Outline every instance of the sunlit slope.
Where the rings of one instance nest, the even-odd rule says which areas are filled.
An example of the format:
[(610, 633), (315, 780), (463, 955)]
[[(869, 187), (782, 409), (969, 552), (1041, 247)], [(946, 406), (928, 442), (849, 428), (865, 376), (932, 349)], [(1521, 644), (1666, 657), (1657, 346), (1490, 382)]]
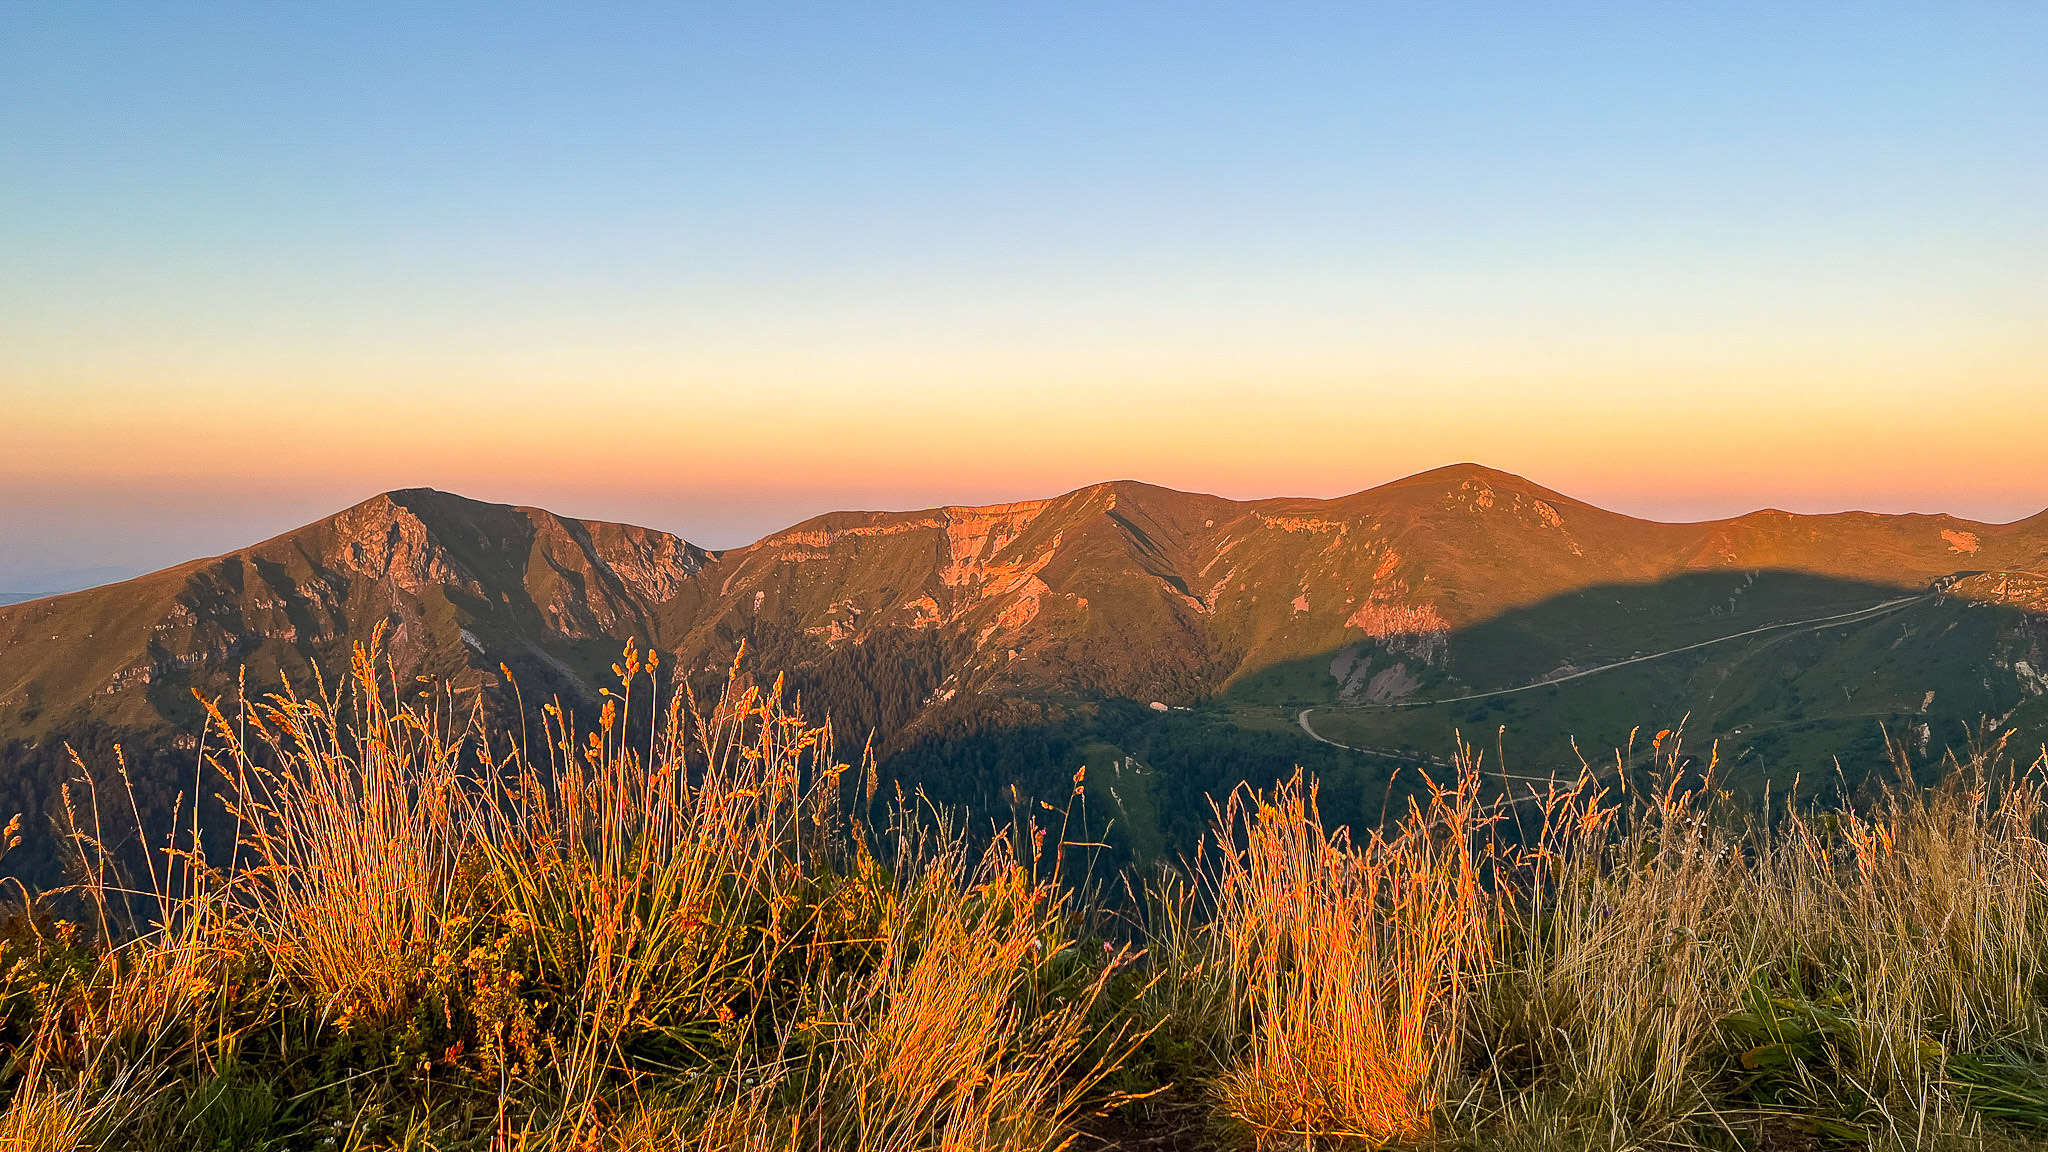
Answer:
[(382, 627), (385, 645), (404, 675), (430, 675), (469, 691), (499, 679), (498, 664), (507, 661), (540, 686), (576, 687), (613, 658), (618, 636), (646, 633), (648, 604), (669, 595), (704, 563), (705, 553), (668, 534), (626, 526), (570, 520), (543, 511), (482, 503), (427, 490), (408, 490), (375, 497), (334, 516), (249, 548), (99, 588), (0, 610), (0, 738), (35, 734), (87, 719), (137, 727), (167, 720), (188, 728), (194, 714), (190, 691), (224, 692), (244, 670), (252, 689), (270, 691), (289, 678), (304, 688), (316, 666), (335, 672), (354, 645)]
[(712, 554), (668, 534), (417, 490), (390, 493), (248, 549), (81, 593), (0, 608), (0, 742), (85, 722), (191, 729), (190, 689), (221, 692), (244, 670), (259, 689), (333, 663), (382, 624), (398, 672), (493, 695), (508, 664), (527, 693), (588, 701), (626, 638), (655, 645), (693, 672), (724, 668), (743, 639), (765, 665), (813, 676), (819, 692), (847, 688), (867, 725), (901, 727), (961, 697), (1126, 698), (1178, 706), (1229, 695), (1254, 704), (1382, 704), (1517, 686), (1610, 660), (1944, 588), (1943, 602), (1996, 603), (2002, 633), (1943, 642), (1999, 693), (2026, 692), (2042, 659), (2025, 629), (2048, 602), (2048, 515), (1997, 526), (1938, 516), (1794, 516), (1771, 511), (1705, 524), (1658, 524), (1608, 512), (1502, 472), (1461, 464), (1333, 500), (1234, 501), (1124, 481), (1012, 505), (822, 515), (740, 549)]
[[(1469, 466), (1440, 470), (1340, 499), (1234, 502), (1124, 481), (1015, 506), (825, 516), (713, 560), (692, 590), (665, 611), (699, 649), (745, 635), (804, 636), (793, 652), (844, 648), (896, 630), (928, 633), (945, 646), (950, 690), (1101, 693), (1184, 704), (1299, 664), (1317, 667), (1332, 694), (1343, 687), (1329, 665), (1349, 650), (1381, 672), (1399, 663), (1407, 672), (1380, 687), (1396, 697), (1435, 677), (1497, 687), (1590, 659), (1694, 641), (1768, 623), (1869, 606), (1969, 573), (2048, 568), (2048, 534), (2042, 518), (1998, 527), (1944, 517), (1851, 515), (1803, 518), (1768, 512), (1712, 524), (1664, 525), (1609, 513), (1500, 472)], [(1960, 594), (1986, 583), (1981, 576), (1957, 586)]]

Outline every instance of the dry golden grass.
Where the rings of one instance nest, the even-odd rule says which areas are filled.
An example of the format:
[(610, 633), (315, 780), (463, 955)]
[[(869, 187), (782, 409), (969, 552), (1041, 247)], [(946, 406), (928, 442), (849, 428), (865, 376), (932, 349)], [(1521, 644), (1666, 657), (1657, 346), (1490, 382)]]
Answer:
[(1879, 1145), (1892, 1148), (2017, 1146), (2048, 1127), (2048, 759), (2017, 772), (1989, 745), (1935, 788), (1887, 787), (1857, 812), (1781, 811), (1776, 823), (1729, 809), (1708, 762), (1694, 767), (1668, 733), (1651, 755), (1650, 787), (1623, 793), (1620, 773), (1597, 775), (1481, 805), (1484, 772), (1470, 754), (1460, 761), (1457, 788), (1438, 790), (1394, 829), (1356, 845), (1321, 826), (1311, 786), (1297, 780), (1264, 795), (1240, 791), (1217, 814), (1218, 849), (1196, 873), (1215, 910), (1200, 924), (1186, 920), (1187, 883), (1154, 898), (1156, 992), (1148, 1010), (1163, 1028), (1207, 1035), (1210, 1097), (1261, 1147), (1450, 1143), (1472, 1147), (1583, 1148)]
[[(80, 1112), (64, 1103), (133, 1071), (163, 1072), (196, 1083), (233, 1074), (245, 1042), (297, 1043), (300, 1062), (353, 1050), (340, 1078), (385, 1085), (383, 1106), (410, 1109), (348, 1130), (407, 1145), (427, 1129), (494, 1149), (647, 1145), (983, 1150), (1064, 1147), (1134, 1033), (1093, 1011), (1108, 981), (1130, 967), (1125, 952), (1082, 957), (1071, 894), (1020, 866), (1005, 840), (972, 855), (961, 838), (905, 812), (880, 842), (838, 814), (845, 763), (833, 759), (830, 726), (806, 724), (777, 684), (764, 690), (735, 671), (720, 698), (701, 711), (686, 693), (657, 691), (658, 659), (628, 649), (596, 730), (580, 734), (560, 708), (545, 710), (546, 759), (493, 747), (481, 724), (455, 722), (435, 698), (414, 704), (366, 649), (343, 692), (273, 698), (214, 713), (215, 753), (242, 848), (231, 866), (210, 866), (190, 846), (153, 863), (155, 929), (103, 952), (35, 1039), (35, 1077), (19, 1076), (9, 1123), (67, 1138), (49, 1117)], [(101, 878), (87, 887), (104, 904), (134, 895)], [(60, 1066), (80, 1086), (60, 1095), (46, 1085)], [(460, 1102), (435, 1104), (436, 1082)]]
[(1629, 804), (1603, 790), (1590, 776), (1531, 799), (1539, 814), (1525, 824), (1534, 834), (1497, 861), (1514, 897), (1500, 902), (1496, 931), (1498, 960), (1481, 984), (1476, 1033), (1493, 1065), (1536, 1069), (1548, 1090), (1619, 1143), (1630, 1132), (1660, 1133), (1697, 1113), (1704, 1098), (1697, 1073), (1700, 1060), (1717, 1041), (1719, 1020), (1736, 1009), (1754, 958), (1754, 931), (1737, 916), (1747, 882), (1741, 852), (1701, 809), (1710, 788), (1682, 789), (1674, 782)]
[(1865, 813), (1794, 818), (1759, 859), (1753, 896), (1771, 955), (1825, 968), (1848, 1021), (1842, 1052), (1875, 1127), (1908, 1145), (1971, 1122), (1959, 1083), (1975, 1071), (1956, 1067), (1957, 1058), (2039, 1064), (2048, 1048), (2048, 853), (2048, 779), (2040, 762), (2028, 773), (1997, 772), (1999, 748), (1993, 743), (1937, 788), (1888, 787)]
[(1319, 1139), (1339, 1138), (1376, 1144), (1425, 1132), (1438, 1102), (1443, 1039), (1454, 1031), (1471, 964), (1484, 942), (1484, 918), (1474, 846), (1476, 800), (1472, 790), (1436, 792), (1427, 810), (1416, 809), (1392, 837), (1374, 836), (1360, 846), (1322, 827), (1312, 786), (1298, 777), (1264, 796), (1240, 790), (1220, 810), (1212, 879), (1219, 898), (1210, 936), (1245, 1026), (1243, 1045), (1215, 1083), (1221, 1104), (1265, 1144), (1294, 1146)]
[(79, 1152), (106, 1147), (120, 1125), (140, 1108), (144, 1094), (127, 1074), (101, 1081), (88, 1074), (70, 1076), (68, 1085), (52, 1071), (46, 1049), (39, 1044), (29, 1050), (25, 1065), (18, 1071), (5, 1112), (0, 1112), (0, 1150), (7, 1152)]
[[(1359, 836), (1324, 826), (1310, 779), (1224, 797), (1204, 852), (1145, 888), (1144, 927), (1125, 940), (1046, 867), (1041, 832), (1017, 827), (972, 845), (931, 810), (900, 804), (885, 827), (848, 819), (840, 800), (870, 779), (834, 757), (831, 729), (736, 670), (707, 704), (663, 684), (657, 658), (629, 649), (593, 731), (551, 705), (533, 753), (428, 686), (397, 681), (369, 648), (341, 687), (217, 709), (210, 757), (239, 828), (234, 857), (209, 862), (192, 834), (147, 854), (128, 886), (96, 831), (73, 841), (88, 873), (73, 897), (99, 927), (79, 929), (31, 906), (0, 937), (0, 1042), (8, 1044), (0, 1148), (696, 1149), (765, 1152), (1047, 1152), (1076, 1145), (1091, 1115), (1158, 1091), (1183, 1139), (1269, 1148), (2023, 1147), (2048, 1121), (2048, 759), (2018, 771), (1991, 741), (1933, 790), (1900, 784), (1851, 811), (1740, 811), (1663, 735), (1643, 776), (1601, 773), (1513, 797), (1471, 757), (1388, 828)], [(148, 926), (125, 936), (114, 927), (136, 907)]]

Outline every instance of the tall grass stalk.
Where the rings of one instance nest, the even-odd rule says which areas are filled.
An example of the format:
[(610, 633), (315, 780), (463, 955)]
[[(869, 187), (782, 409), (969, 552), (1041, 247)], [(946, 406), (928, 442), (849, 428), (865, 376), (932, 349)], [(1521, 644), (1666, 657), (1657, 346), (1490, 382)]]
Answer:
[(1473, 835), (1478, 829), (1476, 788), (1436, 790), (1426, 808), (1416, 807), (1394, 833), (1353, 844), (1345, 833), (1326, 831), (1316, 808), (1315, 787), (1298, 776), (1264, 795), (1240, 789), (1217, 811), (1217, 850), (1209, 862), (1218, 906), (1210, 929), (1223, 977), (1244, 1020), (1243, 1044), (1216, 1081), (1220, 1103), (1264, 1144), (1289, 1145), (1330, 1138), (1377, 1143), (1426, 1132), (1443, 1082), (1442, 1040), (1455, 1031), (1472, 964), (1484, 945), (1484, 907)]

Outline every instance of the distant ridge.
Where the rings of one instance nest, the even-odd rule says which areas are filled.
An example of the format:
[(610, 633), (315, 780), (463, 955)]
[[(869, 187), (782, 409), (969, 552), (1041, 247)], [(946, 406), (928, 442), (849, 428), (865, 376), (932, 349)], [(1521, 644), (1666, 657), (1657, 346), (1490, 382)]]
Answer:
[(0, 593), (0, 605), (48, 597), (131, 579), (143, 573), (133, 567), (97, 566), (87, 568), (35, 570), (30, 577), (20, 578), (15, 591)]
[(190, 685), (223, 684), (245, 663), (256, 677), (286, 676), (341, 657), (382, 620), (391, 653), (405, 668), (470, 687), (496, 682), (501, 662), (563, 691), (589, 687), (628, 635), (679, 651), (700, 667), (721, 663), (743, 636), (763, 653), (799, 666), (890, 633), (940, 642), (946, 653), (942, 691), (1067, 691), (1197, 699), (1262, 666), (1361, 640), (1419, 644), (1515, 607), (1605, 582), (1655, 580), (1686, 571), (1779, 569), (1912, 589), (1949, 576), (1993, 587), (1980, 573), (2048, 573), (2048, 512), (2004, 526), (1928, 515), (1756, 513), (1687, 525), (1647, 521), (1607, 511), (1499, 470), (1468, 463), (1438, 468), (1336, 499), (1231, 500), (1123, 479), (1017, 504), (894, 512), (832, 512), (715, 555), (665, 532), (477, 501), (426, 488), (392, 491), (252, 547), (107, 586), (0, 608), (0, 733), (35, 730), (76, 712), (137, 724), (166, 719), (157, 703)]
[[(1791, 573), (1804, 582), (1782, 610), (1813, 616), (1939, 587), (1943, 604), (2004, 606), (2024, 622), (2048, 615), (2048, 512), (2003, 526), (1938, 515), (1756, 513), (1700, 523), (1659, 523), (1611, 512), (1498, 470), (1460, 463), (1333, 499), (1232, 500), (1121, 479), (1015, 504), (826, 513), (721, 553), (649, 528), (578, 519), (421, 488), (392, 491), (256, 545), (102, 587), (0, 607), (0, 774), (54, 755), (48, 743), (89, 732), (188, 749), (200, 717), (191, 694), (229, 694), (242, 674), (258, 693), (338, 667), (380, 627), (397, 674), (510, 708), (509, 669), (526, 701), (593, 702), (628, 637), (674, 657), (666, 666), (697, 676), (721, 675), (744, 640), (757, 668), (788, 671), (830, 700), (836, 720), (887, 745), (976, 700), (1038, 700), (1057, 707), (1109, 699), (1191, 705), (1288, 671), (1306, 699), (1355, 702), (1401, 698), (1429, 681), (1446, 697), (1589, 660), (1631, 657), (1630, 635), (1655, 626), (1693, 640), (1728, 631), (1717, 614), (1744, 612), (1743, 590), (1763, 572)], [(2041, 637), (2025, 624), (1961, 631), (1919, 655), (1990, 700), (2048, 691)], [(1562, 643), (1550, 618), (1600, 621), (1605, 654)], [(1632, 608), (1604, 589), (1669, 587)], [(1932, 618), (1898, 625), (1917, 635), (1951, 635)], [(1542, 613), (1584, 600), (1579, 617)]]

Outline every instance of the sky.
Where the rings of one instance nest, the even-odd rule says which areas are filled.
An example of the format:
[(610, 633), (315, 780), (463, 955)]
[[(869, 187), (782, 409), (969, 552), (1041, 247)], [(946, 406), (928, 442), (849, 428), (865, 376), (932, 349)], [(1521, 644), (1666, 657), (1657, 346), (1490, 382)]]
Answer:
[(1442, 464), (1475, 460), (1632, 515), (1695, 520), (1756, 509), (1938, 511), (2003, 522), (2048, 505), (2048, 5), (2014, 4), (1541, 4), (130, 5), (32, 2), (0, 6), (0, 590), (52, 590), (247, 545), (387, 489), (420, 485), (668, 529), (719, 548), (833, 508), (902, 508), (1035, 497), (1122, 477), (1237, 497), (1344, 494)]

